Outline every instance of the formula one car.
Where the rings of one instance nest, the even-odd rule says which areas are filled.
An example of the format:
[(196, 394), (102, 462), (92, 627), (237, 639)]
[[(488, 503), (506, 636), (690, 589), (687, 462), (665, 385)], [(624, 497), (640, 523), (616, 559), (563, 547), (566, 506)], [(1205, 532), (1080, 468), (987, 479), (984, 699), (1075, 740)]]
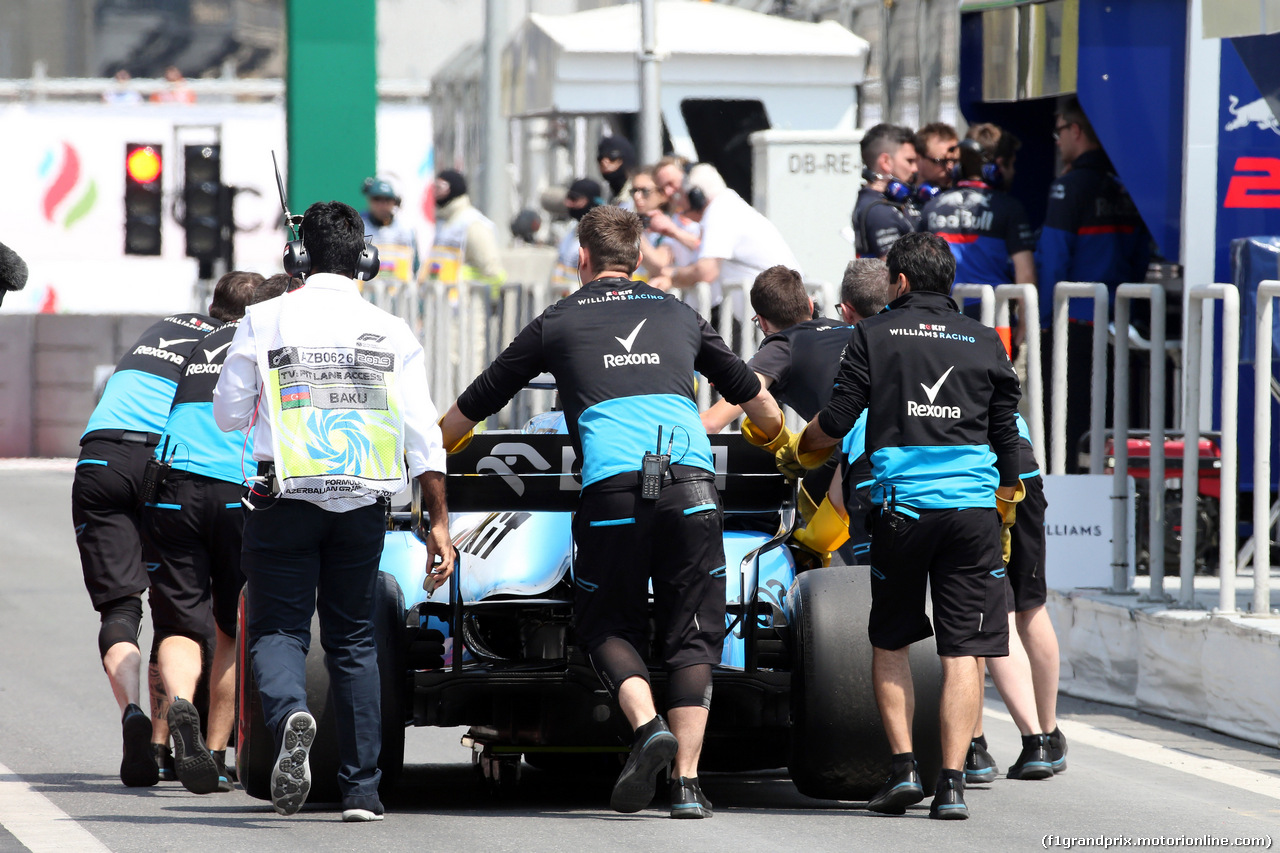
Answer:
[[(458, 563), (449, 584), (428, 596), (422, 589), (427, 570), (420, 503), (390, 514), (379, 579), (376, 624), (382, 696), (384, 791), (403, 767), (406, 726), (465, 726), (474, 762), (494, 789), (510, 792), (518, 783), (522, 760), (545, 770), (618, 770), (632, 736), (626, 720), (602, 686), (574, 637), (572, 516), (580, 487), (577, 459), (558, 412), (535, 416), (522, 432), (484, 432), (448, 461), (447, 490)], [(732, 434), (710, 438), (726, 514), (724, 538), (728, 631), (721, 663), (714, 669), (715, 688), (701, 766), (710, 772), (787, 768), (799, 791), (816, 799), (865, 800), (875, 793), (888, 773), (890, 754), (873, 695), (867, 625), (871, 591), (866, 567), (804, 568), (786, 541), (796, 522), (794, 486), (775, 470), (772, 457)], [(249, 795), (268, 800), (270, 771), (277, 749), (264, 723), (256, 684), (245, 654), (243, 628), (239, 636), (237, 759), (240, 779)], [(308, 704), (320, 727), (312, 753), (312, 802), (337, 801), (337, 746), (318, 626), (314, 621), (307, 665)], [(932, 640), (911, 648), (916, 697), (914, 745), (926, 791), (932, 787), (940, 765), (938, 722), (940, 667)], [(650, 671), (656, 700), (662, 709), (667, 675), (659, 667)]]

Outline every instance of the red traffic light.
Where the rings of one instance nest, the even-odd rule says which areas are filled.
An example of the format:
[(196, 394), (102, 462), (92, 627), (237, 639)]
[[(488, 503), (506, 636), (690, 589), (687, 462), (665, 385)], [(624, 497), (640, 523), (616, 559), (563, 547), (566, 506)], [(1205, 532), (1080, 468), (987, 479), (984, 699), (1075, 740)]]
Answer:
[(141, 184), (148, 184), (153, 182), (161, 175), (162, 163), (160, 153), (153, 146), (144, 146), (135, 148), (128, 152), (126, 162), (126, 170), (130, 179)]

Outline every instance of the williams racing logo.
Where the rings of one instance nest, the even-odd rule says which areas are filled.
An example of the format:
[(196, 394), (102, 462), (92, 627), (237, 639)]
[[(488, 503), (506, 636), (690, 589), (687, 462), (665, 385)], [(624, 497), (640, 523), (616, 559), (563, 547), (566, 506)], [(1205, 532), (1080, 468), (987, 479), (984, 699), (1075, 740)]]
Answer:
[(930, 417), (935, 418), (958, 419), (962, 416), (959, 406), (934, 404), (936, 397), (949, 376), (954, 369), (954, 365), (947, 369), (937, 381), (931, 386), (920, 383), (929, 401), (926, 405), (912, 401), (907, 401), (907, 415), (915, 417)]
[(638, 353), (632, 352), (633, 345), (640, 331), (647, 322), (647, 318), (639, 323), (625, 338), (615, 336), (615, 340), (626, 350), (626, 354), (618, 355), (605, 353), (603, 357), (605, 369), (629, 365), (655, 365), (660, 364), (659, 353)]
[(918, 328), (904, 327), (895, 327), (888, 329), (891, 336), (902, 336), (925, 337), (946, 340), (951, 340), (969, 343), (974, 343), (976, 339), (972, 336), (953, 332), (948, 332), (946, 324), (928, 323), (918, 323)]

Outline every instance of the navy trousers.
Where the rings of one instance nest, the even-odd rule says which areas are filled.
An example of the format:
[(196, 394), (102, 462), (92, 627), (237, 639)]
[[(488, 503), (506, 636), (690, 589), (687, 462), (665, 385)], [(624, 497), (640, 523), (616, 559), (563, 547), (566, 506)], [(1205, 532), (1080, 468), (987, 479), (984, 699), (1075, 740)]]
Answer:
[(344, 798), (376, 795), (380, 779), (377, 763), (381, 747), (380, 683), (373, 623), (375, 583), (386, 529), (384, 501), (343, 513), (329, 512), (308, 501), (252, 498), (260, 508), (248, 513), (244, 529), (242, 567), (247, 580), (248, 646), (268, 728), (276, 734), (278, 744), (282, 724), (292, 711), (306, 709), (305, 661), (310, 641), (312, 613), (318, 612), (337, 728), (340, 765), (338, 784)]

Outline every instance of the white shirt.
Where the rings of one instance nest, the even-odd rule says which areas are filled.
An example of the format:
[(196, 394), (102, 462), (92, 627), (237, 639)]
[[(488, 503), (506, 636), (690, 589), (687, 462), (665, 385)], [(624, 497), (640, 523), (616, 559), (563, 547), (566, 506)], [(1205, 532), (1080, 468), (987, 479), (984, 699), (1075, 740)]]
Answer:
[(726, 189), (707, 205), (701, 221), (702, 241), (697, 258), (712, 258), (721, 260), (720, 284), (742, 283), (749, 286), (760, 272), (774, 265), (783, 265), (802, 273), (796, 258), (778, 230), (766, 217), (751, 206), (734, 191)]
[[(319, 273), (308, 276), (304, 288), (248, 308), (232, 341), (213, 398), (213, 414), (218, 426), (225, 431), (254, 429), (254, 460), (274, 460), (271, 411), (262, 394), (263, 381), (259, 366), (259, 344), (266, 346), (279, 332), (278, 318), (288, 317), (288, 346), (325, 346), (340, 338), (353, 344), (363, 334), (383, 335), (401, 367), (396, 373), (397, 389), (403, 412), (403, 440), (409, 476), (415, 477), (427, 471), (444, 472), (446, 458), (435, 408), (429, 395), (423, 349), (404, 321), (372, 305), (359, 295), (355, 280), (340, 275)], [(357, 491), (339, 497), (313, 498), (300, 494), (291, 497), (313, 500), (326, 510), (342, 512), (374, 503), (375, 496)], [(271, 319), (272, 328), (255, 329), (255, 317)]]

